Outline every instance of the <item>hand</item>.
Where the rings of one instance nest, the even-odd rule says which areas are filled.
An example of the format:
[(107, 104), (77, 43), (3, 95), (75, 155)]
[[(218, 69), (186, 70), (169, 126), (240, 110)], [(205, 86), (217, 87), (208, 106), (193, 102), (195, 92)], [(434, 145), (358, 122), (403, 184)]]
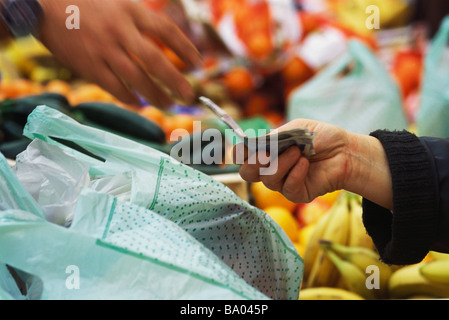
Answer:
[[(273, 160), (277, 169), (275, 173), (270, 175), (261, 175), (261, 168), (272, 165), (262, 165), (257, 160), (257, 154), (249, 155), (239, 170), (241, 177), (248, 182), (256, 182), (261, 181), (270, 189), (281, 192), (288, 200), (298, 203), (310, 202), (317, 197), (336, 190), (344, 189), (361, 195), (380, 205), (392, 209), (392, 199), (391, 176), (383, 147), (377, 139), (370, 136), (351, 133), (335, 125), (317, 121), (302, 119), (296, 119), (275, 130), (280, 132), (304, 126), (316, 134), (314, 144), (315, 154), (308, 159), (301, 155), (299, 148), (293, 146)], [(237, 146), (234, 150), (240, 150)]]
[[(239, 172), (243, 179), (252, 182), (262, 181), (269, 189), (281, 192), (285, 197), (294, 202), (309, 202), (318, 196), (337, 189), (341, 188), (346, 174), (345, 166), (347, 159), (345, 152), (348, 142), (347, 132), (339, 127), (320, 122), (300, 119), (289, 122), (276, 130), (279, 132), (305, 126), (311, 131), (318, 132), (313, 145), (317, 154), (308, 159), (302, 156), (298, 147), (292, 147), (280, 155), (277, 161), (277, 170), (275, 174), (269, 175), (259, 175), (261, 167), (259, 162), (248, 159), (240, 168)], [(247, 164), (256, 162), (256, 164)]]
[[(156, 39), (171, 49), (189, 66), (197, 66), (201, 64), (200, 54), (178, 27), (169, 19), (160, 13), (153, 12), (138, 2), (127, 0), (40, 0), (44, 11), (44, 20), (39, 31), (39, 40), (65, 65), (73, 69), (87, 79), (96, 83), (125, 103), (132, 104), (139, 104), (138, 93), (150, 103), (160, 107), (165, 107), (173, 103), (173, 98), (162, 88), (165, 87), (177, 98), (189, 103), (194, 98), (191, 86), (178, 69), (170, 63), (159, 47), (151, 38)], [(66, 29), (66, 20), (69, 16), (65, 10), (70, 5), (78, 6), (80, 13), (80, 29)]]

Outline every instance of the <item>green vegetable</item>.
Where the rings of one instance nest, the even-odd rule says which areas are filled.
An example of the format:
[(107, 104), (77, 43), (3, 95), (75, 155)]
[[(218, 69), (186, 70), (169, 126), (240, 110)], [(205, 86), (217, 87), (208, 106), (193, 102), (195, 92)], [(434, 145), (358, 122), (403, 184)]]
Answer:
[(166, 143), (166, 137), (165, 133), (160, 126), (144, 117), (134, 112), (112, 104), (104, 103), (81, 103), (73, 108), (73, 112), (79, 114), (90, 123), (99, 125), (107, 129), (110, 129), (116, 132), (125, 134), (132, 137), (151, 142), (162, 144)]

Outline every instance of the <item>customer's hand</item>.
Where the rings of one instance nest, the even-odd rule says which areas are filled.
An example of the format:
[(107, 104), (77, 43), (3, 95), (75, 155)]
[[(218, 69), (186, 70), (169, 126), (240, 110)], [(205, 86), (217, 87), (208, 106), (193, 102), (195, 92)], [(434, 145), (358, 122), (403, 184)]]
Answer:
[[(173, 101), (173, 96), (185, 102), (190, 102), (193, 98), (193, 91), (189, 83), (182, 74), (165, 56), (160, 48), (151, 38), (156, 39), (171, 49), (189, 66), (197, 66), (201, 64), (201, 57), (195, 47), (174, 23), (162, 14), (153, 12), (138, 2), (127, 0), (40, 0), (44, 10), (44, 20), (39, 32), (39, 39), (63, 64), (77, 72), (85, 78), (98, 84), (125, 103), (134, 104), (140, 103), (136, 91), (150, 103), (162, 107), (170, 105)], [(66, 28), (66, 21), (70, 14), (65, 12), (69, 5), (77, 5), (80, 13), (80, 29), (70, 29)], [(170, 95), (163, 88), (170, 90)]]
[[(249, 182), (256, 182), (261, 181), (270, 189), (281, 192), (285, 197), (294, 202), (299, 203), (309, 202), (317, 197), (336, 190), (343, 189), (357, 193), (383, 206), (391, 209), (392, 203), (391, 176), (383, 147), (377, 139), (370, 136), (351, 133), (337, 126), (327, 123), (303, 119), (296, 119), (275, 130), (280, 132), (304, 126), (316, 133), (314, 144), (315, 154), (308, 159), (302, 156), (298, 147), (291, 147), (272, 161), (276, 161), (277, 170), (271, 175), (261, 175), (261, 168), (269, 166), (267, 164), (261, 165), (256, 154), (246, 156), (245, 163), (241, 165), (239, 172), (242, 178)], [(241, 150), (237, 146), (234, 150)]]

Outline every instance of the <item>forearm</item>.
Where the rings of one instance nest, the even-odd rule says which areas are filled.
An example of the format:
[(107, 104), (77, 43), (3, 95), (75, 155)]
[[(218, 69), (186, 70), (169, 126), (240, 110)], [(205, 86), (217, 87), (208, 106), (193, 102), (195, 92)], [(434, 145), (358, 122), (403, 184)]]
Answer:
[(391, 174), (387, 158), (383, 147), (380, 141), (372, 136), (349, 133), (349, 146), (347, 150), (347, 177), (344, 185), (344, 189), (360, 195), (369, 200), (389, 210), (393, 210), (393, 192)]

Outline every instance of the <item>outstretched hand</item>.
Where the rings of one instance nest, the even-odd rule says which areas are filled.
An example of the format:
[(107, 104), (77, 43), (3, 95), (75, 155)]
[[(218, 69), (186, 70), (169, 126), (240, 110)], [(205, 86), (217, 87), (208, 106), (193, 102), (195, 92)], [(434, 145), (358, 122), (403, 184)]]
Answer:
[[(173, 103), (173, 97), (189, 103), (194, 97), (191, 86), (181, 73), (166, 57), (158, 45), (151, 38), (156, 39), (171, 49), (189, 66), (197, 66), (201, 64), (200, 54), (179, 28), (168, 18), (162, 14), (153, 12), (139, 2), (127, 0), (40, 0), (45, 15), (39, 33), (39, 38), (61, 63), (74, 70), (87, 79), (96, 83), (125, 103), (139, 104), (138, 93), (150, 103), (163, 108)], [(71, 5), (77, 5), (80, 13), (80, 29), (69, 29), (65, 26), (69, 15), (65, 9)]]

